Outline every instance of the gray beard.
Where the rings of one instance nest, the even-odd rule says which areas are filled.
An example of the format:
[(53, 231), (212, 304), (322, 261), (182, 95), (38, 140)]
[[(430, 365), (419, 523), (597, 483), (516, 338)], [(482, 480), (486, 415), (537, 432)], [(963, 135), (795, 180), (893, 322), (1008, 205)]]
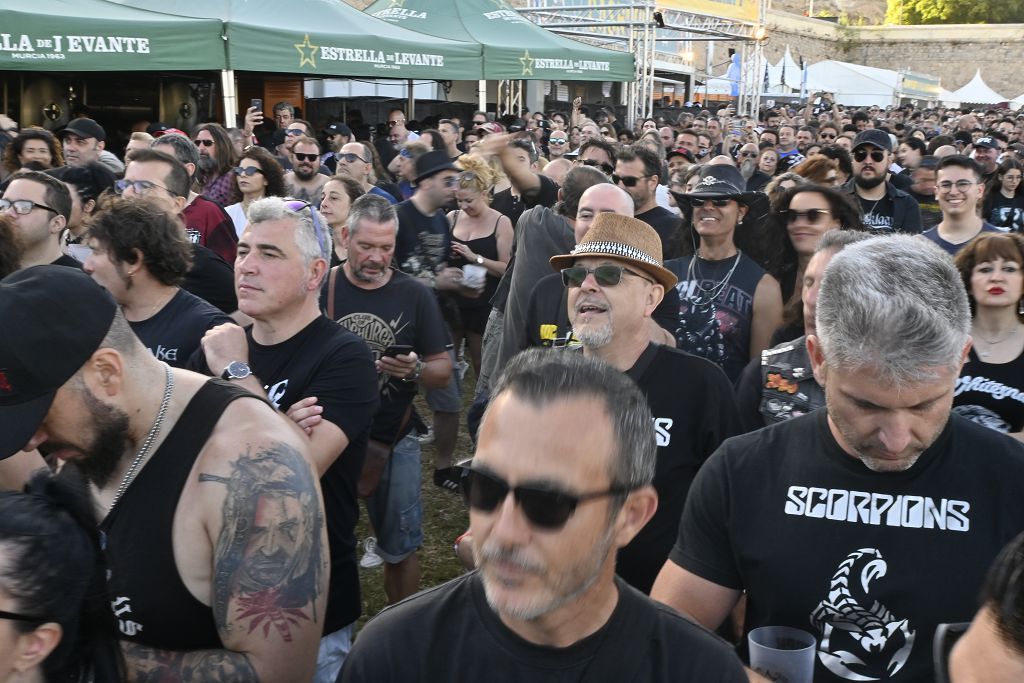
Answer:
[(217, 166), (217, 161), (213, 157), (202, 155), (200, 155), (199, 162), (199, 170), (201, 174), (206, 175), (216, 170)]
[(748, 159), (742, 163), (739, 170), (743, 178), (749, 180), (756, 171), (757, 169), (757, 164), (755, 160)]

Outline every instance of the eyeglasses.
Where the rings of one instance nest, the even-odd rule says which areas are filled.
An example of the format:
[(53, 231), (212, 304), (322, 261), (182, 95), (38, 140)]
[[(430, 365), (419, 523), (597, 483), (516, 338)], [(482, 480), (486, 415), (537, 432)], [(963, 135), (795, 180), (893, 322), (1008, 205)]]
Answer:
[(778, 211), (780, 215), (786, 223), (791, 224), (795, 222), (799, 219), (804, 221), (810, 225), (815, 226), (825, 221), (827, 217), (831, 215), (830, 210), (818, 209), (810, 209), (806, 211), (798, 211), (790, 209)]
[(958, 192), (966, 192), (971, 187), (979, 183), (967, 180), (960, 180), (955, 182), (949, 181), (944, 181), (936, 183), (936, 187), (944, 193), (948, 193), (955, 187)]
[(863, 148), (859, 148), (853, 152), (854, 161), (863, 162), (869, 155), (874, 162), (883, 162), (887, 154), (882, 150), (876, 149), (869, 151)]
[(214, 144), (214, 140), (210, 139), (197, 139), (193, 141), (197, 147), (212, 147)]
[(315, 153), (310, 154), (293, 152), (293, 156), (299, 161), (305, 161), (312, 162), (319, 159), (319, 155)]
[(0, 212), (4, 212), (13, 207), (16, 214), (23, 215), (27, 215), (35, 208), (41, 208), (59, 215), (58, 211), (50, 207), (28, 200), (16, 200), (0, 199)]
[(585, 160), (579, 160), (582, 165), (594, 167), (598, 167), (607, 175), (611, 175), (614, 171), (614, 167), (607, 163), (600, 163), (595, 160), (589, 159)]
[(651, 176), (646, 175), (638, 177), (622, 176), (613, 173), (611, 177), (613, 184), (617, 184), (621, 183), (623, 186), (632, 188), (636, 186), (641, 179), (647, 178)]
[(730, 198), (708, 198), (692, 197), (689, 199), (690, 205), (694, 208), (702, 208), (707, 202), (711, 202), (714, 207), (725, 207), (734, 199)]
[(302, 136), (306, 135), (306, 131), (303, 129), (292, 128), (286, 130), (286, 136)]
[(580, 288), (589, 274), (593, 274), (598, 285), (604, 287), (615, 286), (619, 284), (624, 273), (649, 281), (652, 285), (655, 281), (621, 266), (605, 264), (591, 269), (584, 266), (574, 266), (560, 270), (564, 286), (568, 288)]
[(536, 528), (553, 531), (563, 527), (581, 503), (605, 497), (627, 494), (632, 490), (628, 487), (615, 486), (603, 491), (581, 494), (572, 494), (552, 488), (537, 488), (525, 486), (512, 487), (505, 481), (491, 474), (464, 467), (461, 485), (464, 497), (469, 507), (484, 512), (493, 512), (512, 494), (527, 520)]
[(318, 216), (318, 212), (312, 204), (299, 200), (286, 200), (285, 205), (288, 210), (294, 213), (298, 213), (305, 209), (309, 210), (312, 222), (320, 248), (320, 256), (326, 260), (330, 260), (330, 256), (325, 235)]
[(130, 187), (136, 195), (141, 195), (146, 193), (153, 188), (158, 188), (163, 190), (172, 196), (179, 196), (165, 187), (149, 181), (141, 180), (132, 181), (125, 179), (120, 179), (115, 182), (114, 187), (116, 194), (121, 195)]
[(234, 167), (233, 170), (236, 176), (240, 176), (244, 175), (250, 177), (256, 174), (263, 174), (262, 170), (257, 167), (242, 167)]
[(358, 161), (365, 163), (369, 163), (367, 160), (354, 153), (345, 153), (337, 155), (338, 158), (348, 163), (354, 163)]

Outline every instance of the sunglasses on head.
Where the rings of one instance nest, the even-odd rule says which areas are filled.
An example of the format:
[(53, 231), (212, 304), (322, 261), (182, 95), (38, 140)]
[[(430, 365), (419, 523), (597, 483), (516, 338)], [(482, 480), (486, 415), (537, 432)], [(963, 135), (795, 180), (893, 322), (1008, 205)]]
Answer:
[(591, 159), (585, 160), (580, 160), (580, 163), (585, 166), (598, 167), (606, 174), (612, 174), (614, 171), (614, 167), (607, 163), (600, 163), (596, 161)]
[(612, 183), (617, 184), (621, 183), (623, 186), (631, 188), (636, 186), (641, 179), (648, 177), (648, 176), (635, 177), (627, 176), (620, 176), (613, 173), (611, 176)]
[(790, 209), (779, 211), (780, 215), (788, 225), (795, 222), (799, 219), (804, 221), (811, 226), (822, 224), (831, 214), (830, 210), (820, 209), (810, 209), (806, 211), (798, 211)]
[(864, 148), (859, 148), (853, 152), (854, 161), (863, 162), (869, 155), (874, 162), (883, 162), (887, 154), (882, 150), (878, 149), (868, 150)]
[(412, 159), (413, 157), (412, 153), (407, 149), (403, 149), (399, 151), (399, 155), (404, 158), (408, 159)]
[(711, 202), (714, 207), (723, 207), (728, 205), (734, 199), (728, 198), (706, 198), (692, 197), (689, 199), (690, 205), (694, 208), (700, 208), (704, 206), (706, 202)]
[(214, 141), (211, 139), (197, 139), (193, 141), (198, 148), (200, 146), (211, 147), (214, 145)]
[(299, 161), (303, 161), (312, 162), (318, 159), (319, 155), (315, 153), (310, 154), (293, 152), (294, 157)]
[(243, 167), (239, 166), (233, 168), (233, 172), (238, 176), (253, 176), (256, 174), (261, 174), (263, 173), (261, 169), (257, 167)]
[(629, 494), (631, 489), (627, 487), (612, 487), (607, 490), (583, 494), (572, 494), (552, 488), (537, 488), (525, 486), (512, 487), (504, 480), (494, 475), (464, 466), (461, 486), (465, 500), (470, 508), (487, 513), (495, 511), (511, 493), (528, 521), (536, 528), (553, 531), (564, 527), (579, 505), (584, 502), (605, 497)]
[(654, 280), (634, 272), (624, 267), (615, 265), (600, 265), (594, 268), (588, 268), (584, 266), (574, 266), (560, 270), (564, 286), (568, 288), (581, 287), (589, 274), (593, 274), (598, 285), (604, 287), (615, 286), (620, 283), (623, 274), (628, 274), (648, 281), (653, 284)]
[(299, 213), (303, 210), (307, 209), (309, 210), (315, 233), (320, 247), (320, 256), (325, 259), (330, 260), (330, 256), (324, 231), (321, 225), (316, 208), (308, 202), (300, 200), (286, 200), (285, 205), (288, 210), (294, 213)]

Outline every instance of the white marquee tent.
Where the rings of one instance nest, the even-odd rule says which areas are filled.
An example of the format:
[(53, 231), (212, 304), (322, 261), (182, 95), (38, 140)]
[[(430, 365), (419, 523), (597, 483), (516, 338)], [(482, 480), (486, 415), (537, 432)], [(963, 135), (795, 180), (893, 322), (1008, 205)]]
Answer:
[(825, 60), (808, 66), (808, 97), (821, 90), (835, 93), (836, 102), (848, 106), (869, 106), (874, 105), (885, 106), (896, 102), (901, 80), (899, 73), (895, 71), (865, 66), (833, 60)]
[(992, 89), (983, 81), (979, 68), (974, 77), (965, 85), (953, 93), (954, 97), (962, 103), (975, 104), (995, 104), (1008, 101), (1008, 99)]

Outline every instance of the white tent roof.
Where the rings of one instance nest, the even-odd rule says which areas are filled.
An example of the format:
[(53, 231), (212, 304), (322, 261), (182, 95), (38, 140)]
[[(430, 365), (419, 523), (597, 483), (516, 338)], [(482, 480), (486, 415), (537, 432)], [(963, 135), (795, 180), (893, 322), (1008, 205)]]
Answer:
[[(768, 66), (768, 79), (769, 87), (766, 93), (771, 94), (788, 94), (795, 91), (799, 91), (802, 77), (800, 66), (794, 59), (788, 44), (783, 56), (777, 64)], [(783, 73), (783, 66), (785, 66), (785, 78), (786, 84), (782, 85)], [(759, 88), (763, 86), (763, 73), (759, 84)]]
[(899, 72), (832, 60), (826, 60), (808, 66), (808, 92), (812, 93), (819, 90), (834, 92), (837, 103), (851, 106), (889, 105), (893, 102), (900, 84)]
[(1024, 94), (1021, 95), (1014, 99), (1010, 101), (1010, 105), (1015, 107), (1020, 108), (1024, 107)]
[(955, 93), (944, 88), (940, 88), (939, 100), (946, 106), (958, 106), (962, 103)]
[(979, 68), (974, 77), (965, 85), (953, 93), (955, 97), (964, 103), (994, 104), (1007, 101), (1007, 98), (994, 91), (983, 81)]

